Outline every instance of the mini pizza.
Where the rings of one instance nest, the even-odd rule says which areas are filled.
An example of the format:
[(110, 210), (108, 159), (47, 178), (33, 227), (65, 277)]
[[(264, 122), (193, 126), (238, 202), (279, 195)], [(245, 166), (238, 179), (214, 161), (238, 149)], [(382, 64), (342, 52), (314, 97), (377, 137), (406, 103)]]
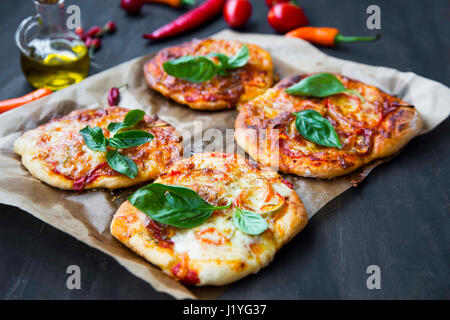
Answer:
[[(262, 93), (273, 85), (273, 66), (270, 54), (258, 46), (251, 44), (245, 44), (238, 41), (206, 39), (202, 40), (194, 40), (181, 45), (167, 48), (160, 51), (144, 65), (144, 74), (149, 86), (163, 95), (193, 109), (204, 110), (218, 110), (232, 108), (248, 101)], [(195, 82), (170, 75), (164, 70), (164, 64), (169, 61), (174, 61), (179, 58), (196, 57), (205, 57), (218, 65), (222, 63), (219, 58), (227, 60), (226, 66), (209, 80), (205, 81)], [(200, 69), (194, 69), (193, 62), (189, 64), (185, 62), (183, 66), (177, 65), (175, 71), (183, 67), (183, 71), (179, 71), (180, 76), (186, 76), (188, 72), (195, 73), (190, 76), (205, 75), (207, 67), (197, 65)], [(232, 62), (229, 58), (248, 50), (248, 61), (241, 54), (239, 63), (235, 58)], [(212, 66), (204, 59), (200, 62)], [(234, 63), (235, 68), (228, 67)]]
[[(148, 116), (142, 111), (116, 107), (109, 107), (101, 110), (86, 109), (74, 111), (67, 115), (53, 120), (32, 130), (26, 132), (15, 141), (14, 148), (15, 152), (21, 155), (23, 164), (33, 176), (56, 188), (79, 191), (84, 189), (101, 188), (113, 189), (127, 187), (146, 181), (154, 179), (166, 168), (182, 156), (182, 136), (170, 125), (156, 116)], [(132, 126), (113, 138), (113, 133), (106, 128), (113, 123), (122, 125), (119, 129), (127, 127), (121, 123), (128, 114), (134, 113), (140, 115)], [(99, 148), (105, 151), (95, 151), (90, 148), (82, 134), (88, 128), (104, 142)], [(123, 167), (127, 170), (127, 165), (134, 168), (134, 174), (128, 172), (128, 176), (122, 173)], [(140, 142), (146, 142), (141, 145), (130, 147), (130, 142), (136, 144), (136, 132)], [(124, 149), (115, 149), (110, 146), (120, 146)], [(153, 139), (144, 140), (147, 136)], [(114, 169), (110, 166), (114, 163)], [(114, 170), (117, 166), (119, 171)]]
[[(374, 87), (340, 75), (325, 74), (341, 83), (344, 92), (323, 97), (312, 97), (287, 93), (286, 89), (297, 85), (309, 76), (301, 75), (282, 80), (275, 86), (242, 107), (235, 123), (235, 140), (253, 159), (267, 166), (278, 167), (280, 171), (306, 177), (331, 178), (346, 174), (376, 159), (390, 156), (397, 152), (420, 131), (422, 124), (420, 115), (411, 105)], [(317, 86), (318, 92), (332, 89)], [(305, 91), (312, 90), (309, 86), (299, 88)]]
[(168, 275), (189, 285), (224, 285), (257, 272), (271, 261), (278, 250), (304, 228), (308, 219), (304, 206), (290, 183), (284, 180), (274, 171), (248, 162), (238, 154), (201, 153), (186, 159), (178, 161), (153, 183), (136, 191), (127, 202), (123, 203), (114, 216), (110, 227), (112, 235), (139, 255), (160, 268)]

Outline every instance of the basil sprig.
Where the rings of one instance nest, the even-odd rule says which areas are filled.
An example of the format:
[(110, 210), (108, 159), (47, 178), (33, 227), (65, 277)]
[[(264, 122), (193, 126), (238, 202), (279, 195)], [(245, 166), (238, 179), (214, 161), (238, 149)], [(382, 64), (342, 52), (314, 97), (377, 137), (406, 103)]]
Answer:
[(111, 138), (107, 138), (107, 144), (113, 148), (121, 149), (139, 146), (148, 142), (153, 138), (153, 135), (147, 132), (138, 130), (132, 130), (123, 132), (117, 133)]
[(126, 156), (121, 154), (116, 150), (112, 150), (108, 152), (106, 156), (107, 162), (114, 170), (123, 174), (131, 178), (135, 178), (137, 176), (138, 172), (138, 168), (134, 162), (133, 160)]
[(231, 203), (225, 206), (214, 206), (205, 201), (201, 196), (191, 189), (182, 186), (166, 185), (157, 183), (153, 183), (139, 189), (128, 198), (131, 204), (154, 220), (169, 225), (180, 228), (192, 228), (201, 224), (207, 220), (215, 210), (221, 210), (229, 208)]
[[(110, 138), (106, 138), (103, 133), (103, 129), (99, 127), (91, 127), (87, 126), (80, 131), (81, 136), (82, 136), (87, 147), (94, 151), (107, 152), (106, 157), (107, 162), (112, 169), (125, 175), (132, 179), (136, 177), (138, 173), (138, 169), (133, 160), (126, 156), (119, 153), (116, 149), (121, 149), (139, 146), (152, 140), (155, 137), (150, 133), (138, 130), (133, 130), (122, 132), (118, 132), (124, 129), (132, 127), (143, 119), (145, 112), (141, 110), (135, 109), (127, 113), (123, 122), (108, 124), (108, 130), (115, 135)], [(107, 146), (115, 149), (107, 151)]]
[[(249, 52), (248, 48), (245, 44), (238, 53), (231, 57), (220, 53), (211, 53), (206, 56), (195, 56), (189, 55), (181, 57), (177, 59), (167, 61), (162, 65), (165, 72), (172, 76), (192, 82), (202, 82), (210, 80), (217, 74), (226, 76), (228, 70), (235, 69), (243, 66), (248, 62), (249, 56)], [(210, 57), (216, 57), (220, 63), (217, 64), (211, 60)]]
[[(200, 195), (193, 190), (183, 186), (167, 185), (157, 183), (153, 183), (139, 189), (128, 198), (131, 204), (154, 220), (169, 225), (180, 228), (192, 228), (202, 224), (210, 217), (213, 211), (226, 209), (231, 206), (231, 202), (225, 206), (214, 206), (205, 201)], [(263, 232), (268, 228), (268, 224), (262, 216), (254, 212), (243, 209), (237, 208), (233, 215), (233, 221), (236, 227), (245, 233), (252, 235), (257, 235)]]
[(79, 131), (84, 140), (86, 145), (92, 150), (97, 151), (105, 152), (107, 151), (106, 146), (107, 146), (107, 142), (103, 134), (103, 130), (99, 127), (94, 127), (92, 128), (88, 126)]
[(125, 129), (131, 127), (135, 125), (143, 119), (145, 115), (144, 111), (138, 109), (134, 109), (134, 110), (129, 111), (126, 115), (123, 122), (112, 122), (108, 124), (108, 130), (112, 133), (116, 133), (123, 129)]
[(305, 96), (322, 98), (341, 93), (351, 93), (357, 95), (364, 103), (364, 99), (358, 91), (351, 89), (347, 89), (343, 84), (337, 77), (332, 74), (326, 73), (320, 73), (318, 74), (312, 75), (303, 79), (299, 82), (291, 86), (284, 91), (290, 94)]
[(334, 128), (328, 119), (324, 118), (320, 113), (314, 110), (304, 110), (296, 113), (292, 113), (296, 116), (295, 125), (298, 132), (306, 139), (323, 146), (342, 148), (339, 138)]
[(236, 207), (236, 210), (233, 216), (233, 221), (236, 227), (245, 233), (251, 235), (258, 235), (265, 231), (269, 227), (265, 219), (261, 215), (254, 212)]

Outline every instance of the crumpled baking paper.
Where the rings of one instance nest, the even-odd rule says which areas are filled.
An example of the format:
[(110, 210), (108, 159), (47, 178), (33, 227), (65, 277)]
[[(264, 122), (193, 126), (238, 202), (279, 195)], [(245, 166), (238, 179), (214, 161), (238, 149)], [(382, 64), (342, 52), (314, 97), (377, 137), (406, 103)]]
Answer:
[[(121, 244), (110, 235), (109, 228), (112, 216), (118, 207), (135, 188), (112, 191), (100, 190), (81, 192), (58, 190), (32, 177), (21, 164), (20, 157), (13, 152), (13, 143), (23, 132), (46, 122), (56, 116), (67, 114), (74, 109), (87, 108), (101, 108), (107, 105), (107, 92), (112, 87), (127, 82), (127, 87), (121, 90), (120, 106), (143, 109), (149, 114), (157, 114), (180, 131), (185, 139), (185, 156), (189, 156), (191, 152), (205, 151), (218, 143), (225, 144), (226, 151), (233, 152), (235, 146), (232, 136), (226, 137), (227, 129), (233, 129), (237, 111), (202, 112), (193, 110), (170, 101), (148, 88), (144, 79), (142, 67), (151, 55), (134, 59), (90, 77), (80, 82), (27, 105), (0, 115), (0, 202), (18, 207), (83, 242), (111, 256), (132, 273), (150, 284), (156, 290), (168, 293), (176, 298), (214, 299), (226, 288), (222, 287), (188, 287), (172, 279)], [(321, 72), (336, 72), (378, 87), (391, 94), (396, 95), (415, 106), (425, 121), (421, 134), (430, 131), (449, 115), (450, 89), (443, 85), (410, 72), (401, 72), (390, 68), (371, 66), (335, 58), (327, 55), (305, 41), (275, 35), (247, 34), (226, 30), (212, 36), (216, 38), (230, 39), (257, 44), (271, 53), (277, 74), (282, 78), (300, 73)], [(368, 165), (352, 174), (331, 180), (323, 180), (286, 176), (293, 184), (311, 217), (329, 201), (360, 181), (377, 165), (388, 159), (384, 159)], [(222, 133), (223, 141), (210, 141), (214, 137), (202, 134), (216, 128), (209, 133)]]

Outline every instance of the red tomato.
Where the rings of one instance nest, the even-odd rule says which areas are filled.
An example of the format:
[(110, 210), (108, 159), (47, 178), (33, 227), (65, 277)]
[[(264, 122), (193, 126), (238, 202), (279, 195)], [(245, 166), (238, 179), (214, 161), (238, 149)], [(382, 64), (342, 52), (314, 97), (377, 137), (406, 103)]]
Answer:
[(123, 9), (129, 13), (129, 14), (136, 15), (140, 13), (142, 7), (142, 3), (141, 0), (121, 0), (120, 4), (122, 8)]
[(308, 20), (301, 8), (290, 3), (278, 3), (272, 7), (269, 11), (267, 18), (269, 23), (272, 27), (274, 29), (280, 33), (285, 33), (294, 29), (300, 27), (304, 26), (308, 24)]
[(292, 0), (265, 0), (267, 5), (267, 6), (271, 7), (276, 4), (278, 3), (289, 2)]
[(252, 7), (251, 3), (247, 0), (228, 0), (225, 5), (223, 10), (223, 14), (226, 21), (232, 28), (239, 28), (243, 26), (249, 19), (251, 15), (252, 11)]

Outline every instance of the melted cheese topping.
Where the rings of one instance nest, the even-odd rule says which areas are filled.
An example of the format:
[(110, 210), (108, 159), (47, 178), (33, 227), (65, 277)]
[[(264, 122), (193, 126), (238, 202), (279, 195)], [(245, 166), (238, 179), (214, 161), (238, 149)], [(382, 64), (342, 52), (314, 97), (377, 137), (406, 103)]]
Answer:
[[(248, 246), (255, 241), (252, 236), (247, 235), (235, 227), (230, 217), (218, 216), (214, 216), (205, 223), (198, 227), (191, 229), (182, 229), (177, 232), (175, 236), (170, 239), (174, 242), (174, 253), (188, 253), (190, 259), (201, 260), (221, 259), (222, 260), (246, 260), (249, 255)], [(212, 228), (221, 234), (218, 236), (210, 232), (201, 233), (204, 231), (208, 231)]]

